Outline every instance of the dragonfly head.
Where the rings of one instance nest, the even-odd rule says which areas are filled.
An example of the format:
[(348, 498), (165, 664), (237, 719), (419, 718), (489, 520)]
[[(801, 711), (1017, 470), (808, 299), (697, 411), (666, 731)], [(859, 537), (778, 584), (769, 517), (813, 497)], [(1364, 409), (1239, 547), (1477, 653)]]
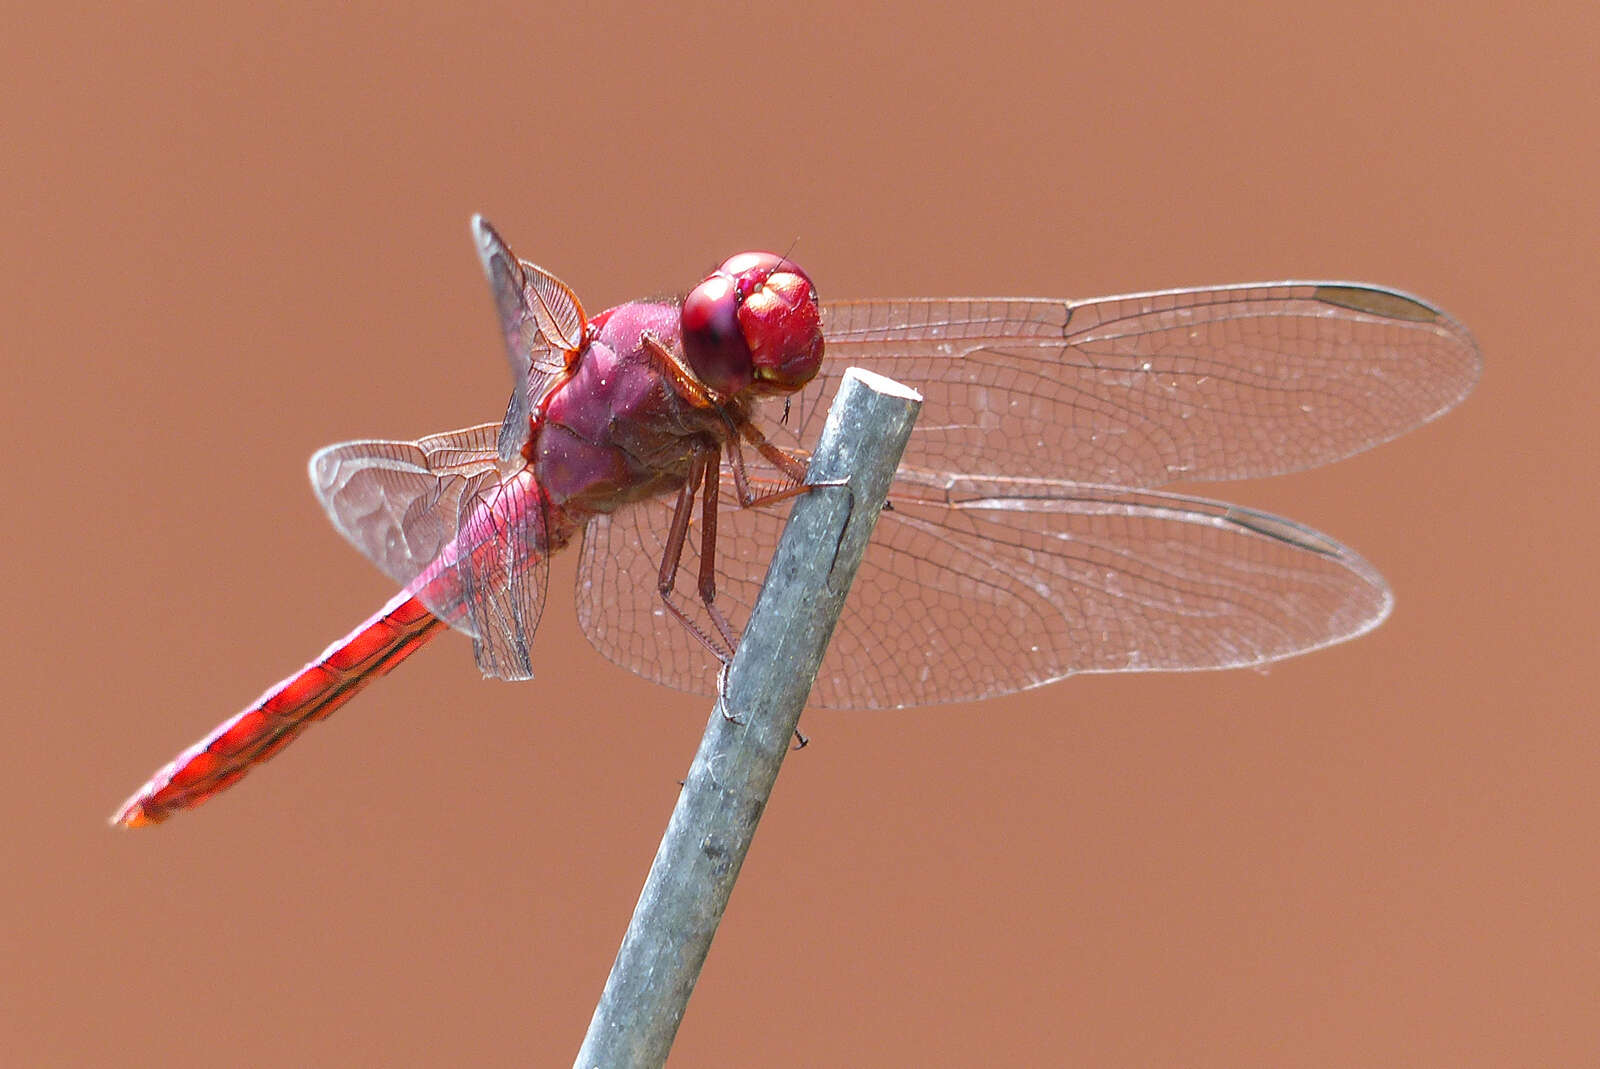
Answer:
[(816, 376), (824, 348), (816, 288), (806, 273), (792, 261), (768, 252), (744, 252), (728, 259), (686, 296), (681, 313), (682, 337), (685, 359), (703, 383), (726, 397), (746, 390), (758, 395), (786, 394), (799, 390)]

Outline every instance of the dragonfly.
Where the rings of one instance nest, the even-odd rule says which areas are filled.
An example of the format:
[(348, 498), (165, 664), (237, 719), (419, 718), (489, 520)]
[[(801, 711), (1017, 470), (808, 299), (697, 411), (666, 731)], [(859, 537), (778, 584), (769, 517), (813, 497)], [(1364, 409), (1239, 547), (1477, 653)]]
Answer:
[(882, 708), (977, 700), (1036, 687), (1079, 672), (1178, 671), (1260, 665), (1356, 637), (1378, 625), (1392, 608), (1391, 590), (1370, 563), (1329, 537), (1291, 520), (1161, 487), (1282, 475), (1348, 457), (1438, 417), (1468, 394), (1480, 373), (1481, 353), (1464, 325), (1417, 296), (1361, 282), (1289, 281), (1166, 290), (1084, 300), (1013, 298), (820, 300), (810, 276), (788, 257), (756, 252), (731, 256), (684, 296), (633, 301), (588, 317), (574, 292), (546, 269), (517, 258), (490, 225), (475, 215), (472, 230), (498, 313), (514, 388), (503, 420), (410, 441), (360, 440), (324, 448), (310, 459), (312, 488), (338, 531), (402, 588), (375, 614), (159, 770), (112, 818), (126, 827), (154, 824), (214, 797), (443, 631), (464, 632), (486, 677), (530, 679), (530, 648), (546, 597), (550, 555), (578, 543), (577, 612), (585, 636), (609, 660), (668, 687), (713, 694), (755, 600), (792, 497), (809, 491), (805, 465), (843, 371), (857, 364), (916, 387), (925, 403), (810, 698), (814, 707)]

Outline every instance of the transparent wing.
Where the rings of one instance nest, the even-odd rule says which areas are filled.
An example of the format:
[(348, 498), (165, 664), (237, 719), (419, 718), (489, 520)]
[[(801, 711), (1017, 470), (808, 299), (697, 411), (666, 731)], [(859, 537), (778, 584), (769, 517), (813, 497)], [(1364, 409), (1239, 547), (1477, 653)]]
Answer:
[(498, 424), (486, 424), (410, 442), (371, 440), (343, 443), (318, 451), (309, 463), (313, 489), (336, 529), (392, 579), (417, 594), (432, 613), (473, 637), (480, 668), (487, 674), (505, 678), (526, 678), (531, 671), (527, 651), (545, 599), (548, 544), (544, 503), (527, 472), (506, 479), (497, 464)]
[(530, 435), (529, 415), (551, 384), (566, 372), (582, 345), (587, 318), (575, 294), (554, 275), (532, 263), (519, 260), (487, 221), (476, 215), (471, 222), (482, 265), (491, 288), (502, 327), (514, 387), (497, 443), (500, 459), (514, 462)]
[(1480, 373), (1481, 357), (1464, 326), (1412, 296), (1359, 283), (1283, 282), (1155, 292), (1082, 301), (1015, 299), (825, 301), (826, 357), (821, 376), (792, 402), (787, 423), (769, 433), (784, 445), (804, 447), (815, 442), (844, 368), (859, 364), (918, 388), (926, 401), (905, 455), (904, 467), (931, 472), (1060, 478), (1107, 485), (1153, 487), (1172, 482), (1258, 477), (1312, 467), (1364, 450), (1439, 415), (1464, 397)]
[[(894, 707), (976, 699), (1029, 688), (1078, 672), (1208, 669), (1260, 664), (1357, 636), (1383, 620), (1392, 602), (1381, 576), (1356, 554), (1313, 530), (1263, 513), (1196, 498), (1050, 480), (965, 477), (942, 484), (902, 482), (890, 493), (895, 510), (883, 513), (811, 696), (813, 705), (856, 708)], [(669, 504), (648, 502), (590, 522), (580, 565), (577, 613), (587, 636), (605, 656), (643, 676), (679, 689), (714, 692), (717, 665), (662, 607), (653, 587), (671, 511)], [(747, 620), (788, 509), (724, 510), (719, 516), (717, 604), (740, 629)], [(682, 574), (695, 575), (693, 533), (687, 540)]]
[(476, 662), (486, 676), (512, 680), (532, 678), (530, 649), (547, 593), (549, 548), (546, 501), (531, 473), (525, 469), (507, 480), (492, 471), (470, 477), (458, 503), (458, 536), (412, 585), (431, 611), (473, 637)]
[(315, 453), (309, 464), (312, 487), (337, 531), (400, 586), (410, 584), (456, 538), (463, 498), (469, 499), (477, 477), (496, 471), (498, 424), (485, 424), (414, 441), (361, 440), (332, 445)]

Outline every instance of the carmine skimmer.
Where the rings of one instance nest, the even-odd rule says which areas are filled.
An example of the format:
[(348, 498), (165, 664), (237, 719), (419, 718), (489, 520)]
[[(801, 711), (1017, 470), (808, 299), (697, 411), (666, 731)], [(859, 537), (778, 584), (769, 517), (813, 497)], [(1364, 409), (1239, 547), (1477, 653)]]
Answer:
[[(812, 694), (813, 705), (864, 708), (972, 700), (1029, 688), (1079, 672), (1207, 669), (1261, 664), (1351, 638), (1381, 623), (1392, 603), (1387, 585), (1366, 561), (1328, 537), (1282, 517), (1158, 489), (1168, 483), (1254, 478), (1313, 467), (1357, 453), (1441, 415), (1465, 396), (1479, 375), (1480, 355), (1465, 327), (1419, 298), (1357, 282), (1279, 282), (1162, 291), (1088, 300), (929, 298), (819, 302), (812, 281), (793, 261), (764, 252), (734, 255), (681, 299), (636, 300), (588, 318), (572, 291), (547, 271), (516, 258), (485, 221), (472, 225), (503, 328), (514, 386), (505, 420), (407, 442), (368, 440), (329, 446), (311, 459), (312, 486), (338, 530), (403, 588), (374, 616), (162, 768), (112, 819), (129, 827), (159, 822), (220, 792), (448, 627), (470, 635), (483, 673), (516, 680), (532, 676), (529, 649), (545, 598), (549, 555), (583, 536), (577, 590), (580, 626), (604, 656), (650, 679), (685, 690), (712, 691), (757, 593), (786, 511), (773, 506), (804, 490), (805, 461), (843, 369), (856, 363), (916, 387), (926, 403)], [(695, 576), (693, 596), (675, 591), (678, 572)]]

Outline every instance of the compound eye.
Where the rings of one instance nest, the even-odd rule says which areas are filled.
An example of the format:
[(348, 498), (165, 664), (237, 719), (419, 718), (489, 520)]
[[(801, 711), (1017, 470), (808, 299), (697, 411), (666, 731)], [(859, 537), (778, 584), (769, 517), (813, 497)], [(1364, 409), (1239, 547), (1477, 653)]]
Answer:
[(704, 384), (723, 395), (731, 395), (749, 386), (753, 377), (752, 355), (740, 324), (739, 311), (742, 298), (738, 291), (737, 279), (720, 268), (690, 291), (684, 302), (681, 314), (682, 339), (685, 358), (693, 371)]
[(820, 369), (824, 344), (820, 323), (820, 307), (814, 285), (804, 271), (791, 262), (766, 254), (759, 254), (771, 258), (771, 265), (764, 264), (759, 286), (752, 288), (740, 305), (738, 314), (744, 338), (751, 354), (753, 392), (766, 395), (793, 393), (808, 384)]

